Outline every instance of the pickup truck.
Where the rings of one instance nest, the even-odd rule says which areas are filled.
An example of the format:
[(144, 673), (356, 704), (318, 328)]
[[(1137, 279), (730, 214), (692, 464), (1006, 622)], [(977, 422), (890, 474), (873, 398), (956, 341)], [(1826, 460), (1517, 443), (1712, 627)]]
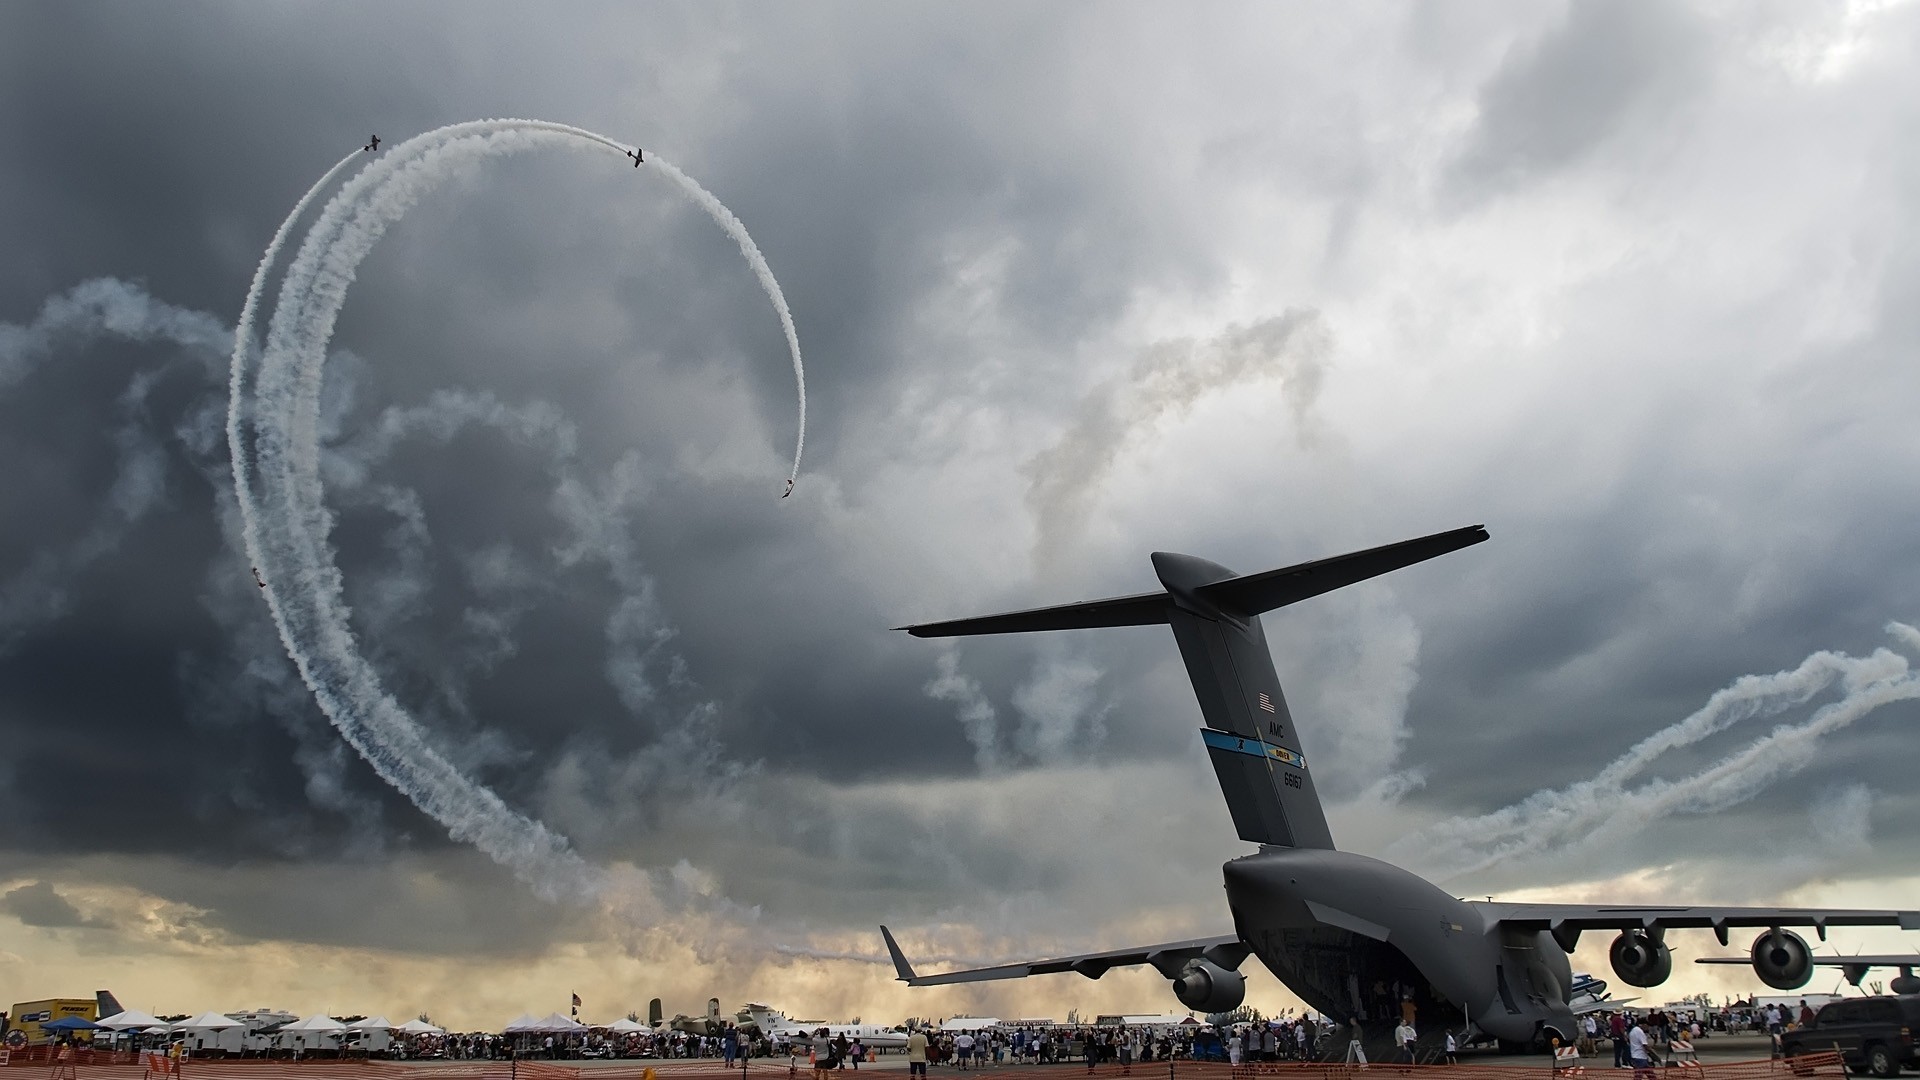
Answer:
[(1838, 1052), (1851, 1072), (1870, 1073), (1877, 1077), (1896, 1077), (1904, 1066), (1920, 1068), (1920, 1048), (1916, 1047), (1915, 1032), (1920, 1030), (1920, 994), (1850, 998), (1826, 1004), (1817, 1013), (1811, 1026), (1786, 1031), (1781, 1037), (1781, 1054), (1789, 1060), (1798, 1055)]

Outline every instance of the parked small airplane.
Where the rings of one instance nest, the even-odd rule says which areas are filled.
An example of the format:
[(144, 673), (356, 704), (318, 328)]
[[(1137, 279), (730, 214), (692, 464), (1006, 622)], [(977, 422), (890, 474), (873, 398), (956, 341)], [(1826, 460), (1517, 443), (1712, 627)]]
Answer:
[[(1614, 999), (1607, 995), (1608, 983), (1587, 973), (1574, 972), (1568, 991), (1568, 1004), (1576, 1016), (1603, 1010), (1612, 1010), (1637, 1000), (1637, 998)], [(1742, 959), (1742, 963), (1750, 962)]]
[[(708, 1003), (706, 1015), (702, 1017), (692, 1017), (680, 1013), (664, 1024), (656, 1022), (654, 1026), (659, 1033), (678, 1032), (706, 1036), (719, 1036), (725, 1029), (728, 1023), (721, 1017), (718, 998), (711, 998)], [(650, 1005), (650, 1014), (657, 1014), (657, 1010)]]
[(370, 142), (362, 148), (364, 152), (377, 152), (381, 141), (379, 136), (376, 134), (370, 137)]
[(750, 1003), (742, 1008), (738, 1017), (739, 1027), (751, 1030), (770, 1040), (778, 1038), (797, 1044), (811, 1047), (839, 1036), (858, 1041), (867, 1049), (905, 1049), (909, 1037), (906, 1032), (877, 1025), (862, 1024), (857, 1018), (849, 1023), (831, 1023), (807, 1020), (799, 1021), (791, 1020), (783, 1013), (762, 1004)]

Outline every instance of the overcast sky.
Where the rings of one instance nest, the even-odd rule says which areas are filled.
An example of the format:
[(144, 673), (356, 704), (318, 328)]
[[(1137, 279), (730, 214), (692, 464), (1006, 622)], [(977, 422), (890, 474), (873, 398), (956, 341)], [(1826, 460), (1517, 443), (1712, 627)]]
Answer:
[[(116, 990), (125, 1003), (168, 1013), (271, 1005), (493, 1024), (582, 995), (593, 1017), (763, 999), (797, 1014), (900, 1016), (1172, 1007), (1151, 971), (909, 993), (873, 962), (883, 920), (932, 965), (1222, 933), (1218, 864), (1241, 853), (1195, 733), (1200, 714), (1164, 628), (935, 643), (890, 626), (1150, 589), (1149, 551), (1184, 550), (1248, 572), (1484, 521), (1493, 541), (1267, 617), (1267, 635), (1340, 844), (1427, 872), (1462, 896), (1912, 905), (1920, 820), (1912, 788), (1920, 568), (1920, 4), (1428, 4), (1416, 5), (341, 5), (9, 3), (0, 20), (0, 690), (0, 999)], [(807, 365), (808, 449), (794, 496), (779, 500), (795, 432), (793, 379), (778, 321), (732, 241), (656, 172), (561, 147), (480, 165), (406, 214), (361, 266), (331, 345), (320, 426), (333, 539), (360, 647), (442, 756), (609, 875), (606, 896), (550, 902), (379, 779), (329, 724), (287, 659), (240, 548), (223, 426), (232, 329), (263, 247), (307, 187), (354, 146), (493, 115), (562, 120), (644, 147), (700, 180), (750, 229), (790, 302)], [(1710, 983), (1684, 963), (1672, 989), (1747, 988), (1750, 974)], [(1272, 1010), (1292, 1000), (1263, 974), (1252, 1000)]]

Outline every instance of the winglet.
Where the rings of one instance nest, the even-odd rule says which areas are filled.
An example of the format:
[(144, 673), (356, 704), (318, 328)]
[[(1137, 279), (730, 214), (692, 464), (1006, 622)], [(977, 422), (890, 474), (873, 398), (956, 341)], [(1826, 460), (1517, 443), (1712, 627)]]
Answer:
[(880, 929), (896, 970), (897, 980), (912, 983), (916, 977), (913, 969), (895, 940), (886, 926), (882, 925)]

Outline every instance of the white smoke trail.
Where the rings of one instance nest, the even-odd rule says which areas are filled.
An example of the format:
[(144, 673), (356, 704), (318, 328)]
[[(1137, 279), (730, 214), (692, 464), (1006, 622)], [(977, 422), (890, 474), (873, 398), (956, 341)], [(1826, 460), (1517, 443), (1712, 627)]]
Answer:
[(958, 652), (950, 648), (941, 652), (937, 659), (937, 675), (923, 686), (923, 692), (933, 699), (953, 703), (966, 736), (975, 749), (976, 763), (982, 772), (989, 772), (998, 766), (997, 733), (997, 711), (985, 694), (978, 680), (959, 671)]
[[(358, 267), (387, 228), (423, 197), (482, 158), (559, 142), (600, 146), (625, 155), (627, 147), (587, 130), (542, 121), (494, 120), (452, 125), (407, 141), (348, 181), (320, 213), (287, 271), (250, 398), (246, 394), (251, 332), (236, 336), (229, 433), (237, 498), (248, 509), (242, 530), (249, 555), (267, 577), (266, 598), (283, 643), (322, 710), (379, 775), (461, 840), (472, 843), (548, 897), (597, 895), (608, 878), (544, 825), (514, 811), (488, 789), (465, 776), (431, 746), (417, 722), (383, 686), (355, 643), (328, 537), (333, 519), (324, 504), (318, 445), (319, 398), (327, 343)], [(782, 318), (804, 407), (803, 370), (790, 314), (769, 268), (739, 221), (697, 183), (656, 159), (655, 164), (735, 239)], [(793, 473), (796, 477), (805, 424), (802, 413)], [(251, 461), (245, 436), (249, 421), (254, 433)]]
[(1304, 442), (1333, 342), (1325, 320), (1313, 309), (1291, 309), (1250, 325), (1235, 325), (1211, 339), (1185, 338), (1158, 342), (1143, 351), (1125, 375), (1096, 387), (1081, 404), (1078, 414), (1059, 441), (1033, 457), (1024, 468), (1030, 482), (1026, 499), (1035, 521), (1034, 563), (1044, 569), (1061, 565), (1080, 529), (1099, 486), (1131, 442), (1163, 419), (1184, 416), (1208, 393), (1260, 376), (1278, 376)]
[[(227, 435), (236, 490), (250, 490), (252, 483), (250, 457), (243, 449), (242, 403), (247, 399), (248, 389), (245, 381), (252, 369), (255, 346), (253, 325), (271, 271), (295, 225), (321, 191), (325, 190), (363, 151), (355, 150), (340, 160), (305, 192), (277, 229), (263, 253), (249, 287), (233, 336), (233, 353), (235, 360), (230, 366)], [(245, 532), (251, 534), (256, 528), (253, 519), (254, 509), (250, 500), (242, 498), (238, 504)]]
[[(1890, 703), (1920, 699), (1920, 679), (1905, 656), (1880, 648), (1864, 658), (1826, 651), (1814, 654), (1790, 671), (1743, 677), (1715, 694), (1701, 710), (1641, 741), (1589, 779), (1560, 789), (1544, 790), (1490, 814), (1454, 819), (1418, 832), (1391, 846), (1388, 854), (1424, 864), (1437, 878), (1446, 879), (1481, 871), (1519, 856), (1544, 857), (1599, 835), (1619, 840), (1670, 813), (1707, 814), (1744, 803), (1780, 777), (1801, 771), (1816, 760), (1809, 750), (1820, 740)], [(1625, 783), (1669, 750), (1695, 744), (1746, 719), (1776, 715), (1809, 702), (1837, 684), (1841, 697), (1818, 708), (1800, 725), (1784, 725), (1705, 768), (1675, 780), (1652, 780), (1631, 789)], [(1885, 630), (1905, 646), (1920, 649), (1920, 630), (1894, 621)]]
[(779, 315), (795, 372), (798, 397), (798, 423), (795, 452), (789, 479), (790, 483), (797, 478), (804, 445), (806, 410), (804, 372), (795, 324), (783, 294), (765, 259), (743, 224), (721, 201), (669, 162), (655, 158), (655, 163), (735, 241)]

